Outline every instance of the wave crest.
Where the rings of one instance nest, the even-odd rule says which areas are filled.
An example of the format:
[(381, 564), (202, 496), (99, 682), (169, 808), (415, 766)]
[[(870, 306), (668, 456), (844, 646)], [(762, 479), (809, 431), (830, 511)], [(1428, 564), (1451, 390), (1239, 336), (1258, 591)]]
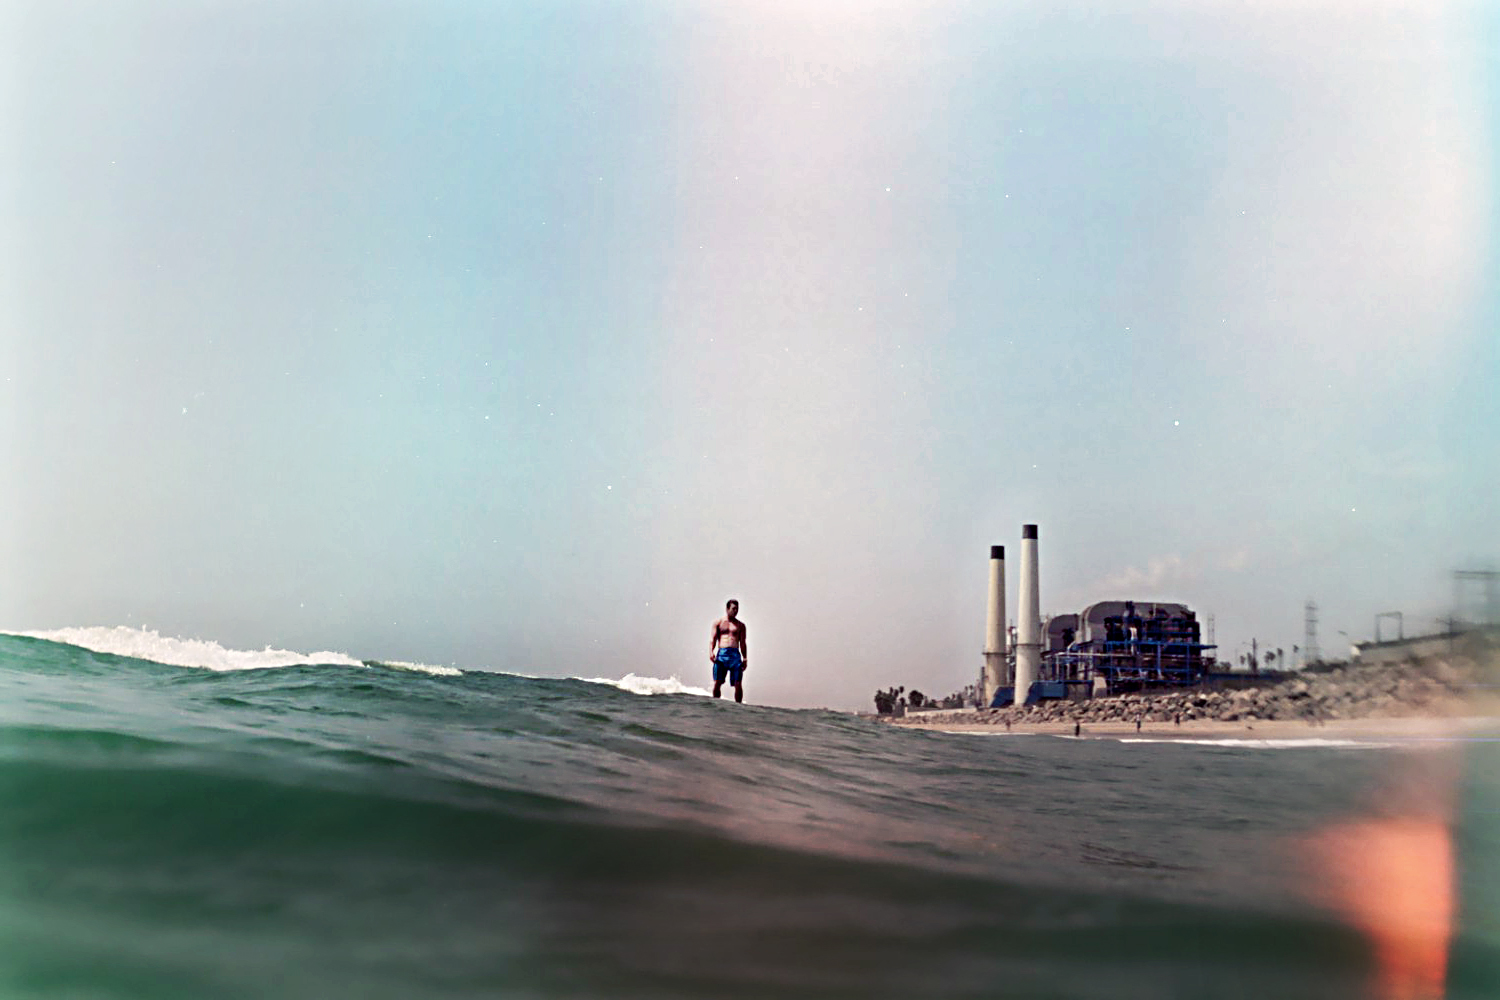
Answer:
[(312, 664), (363, 667), (362, 662), (343, 653), (328, 651), (304, 653), (267, 647), (259, 651), (225, 649), (214, 641), (163, 636), (154, 630), (121, 626), (91, 626), (42, 631), (12, 631), (7, 634), (73, 645), (97, 652), (146, 660), (168, 665), (224, 671), (271, 668)]
[(630, 672), (622, 678), (577, 678), (586, 682), (611, 686), (639, 695), (684, 694), (703, 696), (710, 696), (710, 690), (685, 684), (675, 675), (669, 678), (642, 677)]
[(365, 666), (372, 666), (424, 673), (435, 676), (463, 676), (463, 671), (455, 667), (390, 660), (371, 660), (365, 662)]

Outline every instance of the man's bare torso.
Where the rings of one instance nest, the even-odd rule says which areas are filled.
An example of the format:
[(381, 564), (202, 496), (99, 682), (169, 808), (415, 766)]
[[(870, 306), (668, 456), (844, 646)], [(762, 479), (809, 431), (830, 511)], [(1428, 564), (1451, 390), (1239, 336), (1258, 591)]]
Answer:
[(719, 648), (739, 648), (742, 642), (744, 634), (744, 624), (737, 619), (723, 618), (715, 623), (715, 629)]

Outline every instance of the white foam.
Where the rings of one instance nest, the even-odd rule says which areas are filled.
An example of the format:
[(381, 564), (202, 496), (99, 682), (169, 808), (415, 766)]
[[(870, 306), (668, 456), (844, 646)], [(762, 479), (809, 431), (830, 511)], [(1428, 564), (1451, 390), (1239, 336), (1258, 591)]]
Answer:
[(461, 676), (464, 672), (454, 667), (424, 664), (399, 661), (380, 660), (382, 661), (372, 661), (381, 666), (410, 671), (421, 672), (436, 676)]
[(304, 653), (268, 648), (258, 651), (230, 650), (208, 640), (165, 637), (153, 630), (120, 626), (67, 627), (48, 631), (19, 631), (4, 633), (75, 645), (97, 652), (148, 660), (164, 664), (221, 671), (260, 669), (312, 664), (363, 667), (363, 662), (342, 653), (327, 651)]
[(1396, 747), (1398, 743), (1345, 739), (1310, 738), (1304, 739), (1248, 739), (1226, 738), (1222, 739), (1130, 738), (1121, 737), (1118, 741), (1124, 743), (1147, 743), (1182, 744), (1250, 748), (1278, 749), (1315, 748), (1364, 748), (1377, 749)]
[(686, 694), (701, 696), (708, 696), (712, 693), (706, 689), (685, 684), (675, 675), (666, 679), (640, 676), (631, 673), (620, 679), (602, 678), (575, 678), (584, 682), (608, 685), (639, 695)]

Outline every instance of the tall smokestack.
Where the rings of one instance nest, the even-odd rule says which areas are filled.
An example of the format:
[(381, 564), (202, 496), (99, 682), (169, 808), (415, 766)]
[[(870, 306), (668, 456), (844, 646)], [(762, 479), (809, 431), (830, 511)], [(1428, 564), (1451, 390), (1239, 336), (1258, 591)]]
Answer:
[(1020, 591), (1018, 601), (1018, 615), (1014, 696), (1016, 705), (1024, 705), (1032, 683), (1038, 679), (1041, 662), (1041, 633), (1039, 592), (1038, 527), (1034, 524), (1023, 525), (1021, 546)]
[(1005, 658), (1006, 650), (1005, 633), (1006, 615), (1004, 561), (1004, 547), (996, 545), (990, 548), (989, 582), (984, 653), (982, 706), (987, 707), (991, 704), (998, 688), (1002, 686), (1005, 673)]

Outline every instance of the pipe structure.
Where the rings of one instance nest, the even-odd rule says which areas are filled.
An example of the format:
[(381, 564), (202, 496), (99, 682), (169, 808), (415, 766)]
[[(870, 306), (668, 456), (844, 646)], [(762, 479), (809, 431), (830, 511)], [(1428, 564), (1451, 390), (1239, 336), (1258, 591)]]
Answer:
[(990, 548), (989, 582), (984, 653), (982, 707), (989, 707), (1005, 678), (1006, 664), (1004, 547), (996, 545)]
[(1023, 525), (1021, 546), (1020, 587), (1018, 606), (1014, 702), (1018, 706), (1024, 704), (1032, 684), (1039, 678), (1041, 660), (1041, 633), (1039, 591), (1038, 545), (1038, 527), (1034, 524)]

